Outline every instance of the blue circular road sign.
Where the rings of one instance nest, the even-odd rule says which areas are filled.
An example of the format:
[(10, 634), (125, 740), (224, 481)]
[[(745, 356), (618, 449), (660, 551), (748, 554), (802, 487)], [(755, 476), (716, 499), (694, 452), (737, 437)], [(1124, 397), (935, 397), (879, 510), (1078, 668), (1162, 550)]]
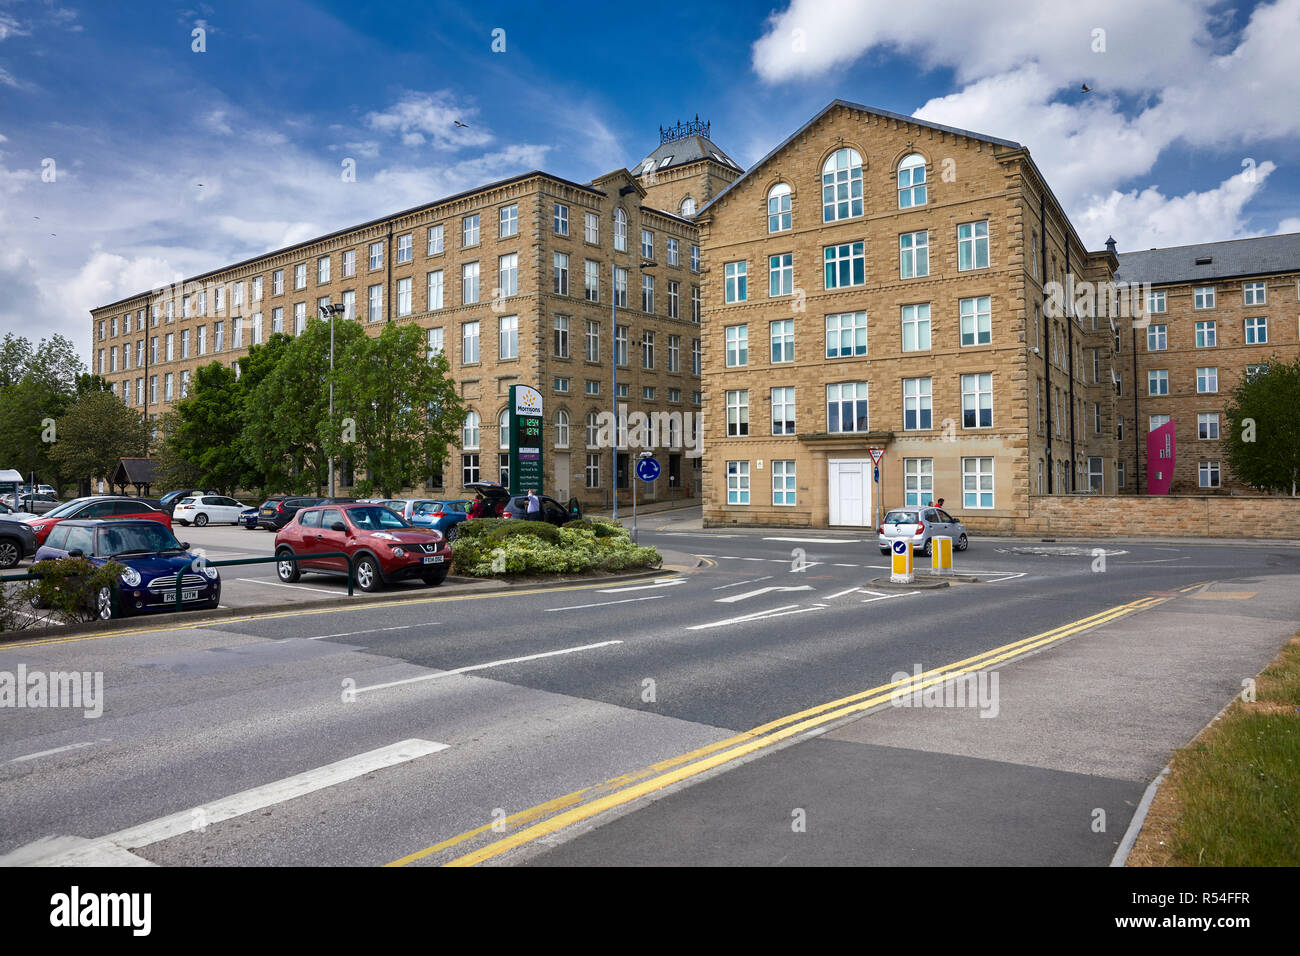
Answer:
[(653, 458), (645, 458), (638, 461), (636, 467), (637, 476), (642, 480), (648, 482), (653, 482), (658, 478), (661, 472), (661, 467), (657, 460)]
[(892, 545), (894, 553), (903, 554), (906, 552), (906, 540), (895, 540)]

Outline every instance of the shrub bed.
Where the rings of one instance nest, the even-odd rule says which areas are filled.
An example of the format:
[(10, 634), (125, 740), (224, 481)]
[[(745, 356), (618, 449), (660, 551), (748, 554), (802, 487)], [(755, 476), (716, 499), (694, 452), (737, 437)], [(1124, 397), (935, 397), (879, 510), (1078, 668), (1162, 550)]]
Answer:
[(456, 574), (484, 577), (613, 571), (657, 566), (663, 561), (656, 548), (633, 546), (628, 530), (618, 525), (584, 519), (568, 523), (560, 529), (544, 522), (509, 519), (477, 519), (460, 524), (461, 532), (453, 547), (453, 569)]

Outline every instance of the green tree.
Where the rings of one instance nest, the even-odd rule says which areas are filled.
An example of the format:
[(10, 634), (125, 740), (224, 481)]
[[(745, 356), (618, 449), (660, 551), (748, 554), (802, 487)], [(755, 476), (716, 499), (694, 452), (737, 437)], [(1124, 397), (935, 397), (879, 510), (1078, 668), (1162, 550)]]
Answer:
[(138, 413), (126, 406), (110, 392), (90, 391), (80, 397), (57, 421), (57, 440), (50, 455), (60, 468), (61, 474), (76, 478), (110, 477), (122, 456), (137, 456), (142, 448), (148, 448), (148, 430)]
[(78, 383), (86, 370), (70, 340), (57, 335), (34, 346), (25, 338), (7, 334), (0, 347), (0, 420), (0, 467), (16, 468), (26, 476), (34, 475), (61, 491), (71, 476), (52, 455), (55, 431), (51, 426), (68, 408), (78, 393)]
[(1232, 392), (1225, 410), (1227, 433), (1224, 437), (1228, 460), (1233, 473), (1240, 480), (1257, 488), (1296, 495), (1300, 480), (1300, 358), (1286, 364), (1275, 354), (1264, 368), (1242, 378)]
[[(323, 425), (320, 435), (322, 445), (338, 459), (349, 459), (386, 498), (398, 493), (403, 485), (421, 475), (440, 470), (447, 458), (449, 445), (457, 440), (465, 412), (444, 354), (428, 357), (424, 330), (417, 326), (389, 324), (376, 337), (354, 337), (335, 366), (336, 422)], [(345, 429), (345, 419), (352, 419), (352, 430)]]
[(165, 441), (162, 446), (167, 448), (169, 477), (193, 482), (195, 486), (218, 489), (232, 495), (247, 468), (239, 447), (239, 440), (243, 429), (241, 387), (234, 370), (216, 361), (198, 369), (188, 397), (177, 404), (173, 419), (164, 426)]
[(170, 489), (203, 486), (201, 466), (189, 457), (189, 449), (178, 450), (176, 436), (182, 424), (178, 411), (165, 412), (154, 424), (158, 426), (159, 438), (154, 456), (157, 482), (160, 489)]

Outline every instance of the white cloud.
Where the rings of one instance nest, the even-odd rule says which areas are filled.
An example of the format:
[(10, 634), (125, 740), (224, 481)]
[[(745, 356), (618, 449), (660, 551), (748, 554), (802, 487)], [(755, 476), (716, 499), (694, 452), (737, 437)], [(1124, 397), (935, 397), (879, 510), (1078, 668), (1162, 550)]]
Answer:
[[(366, 113), (364, 120), (368, 127), (378, 132), (406, 136), (417, 134), (421, 135), (420, 144), (426, 136), (436, 149), (454, 149), (485, 145), (493, 139), (490, 134), (476, 127), (477, 110), (454, 102), (449, 91), (427, 92), (405, 91), (397, 102), (384, 111)], [(456, 126), (457, 121), (466, 123), (465, 127)]]
[(207, 114), (204, 120), (207, 127), (214, 132), (225, 135), (230, 135), (233, 131), (226, 118), (228, 113), (224, 110), (214, 110)]
[(1280, 221), (1276, 230), (1276, 234), (1300, 233), (1300, 217), (1289, 217)]
[(0, 42), (14, 36), (25, 36), (30, 35), (30, 30), (14, 17), (0, 13)]

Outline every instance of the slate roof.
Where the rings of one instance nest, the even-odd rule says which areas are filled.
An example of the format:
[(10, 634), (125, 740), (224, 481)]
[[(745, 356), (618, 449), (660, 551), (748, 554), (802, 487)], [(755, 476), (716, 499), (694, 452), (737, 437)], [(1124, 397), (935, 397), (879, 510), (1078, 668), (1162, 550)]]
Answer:
[(638, 163), (629, 168), (636, 175), (643, 175), (649, 162), (653, 162), (655, 170), (675, 168), (688, 163), (709, 159), (743, 173), (745, 168), (731, 158), (707, 137), (696, 134), (662, 144)]
[[(1167, 284), (1286, 272), (1300, 272), (1300, 233), (1288, 234), (1145, 250), (1118, 254), (1119, 266), (1115, 279), (1135, 283)], [(1210, 261), (1197, 264), (1197, 259)]]
[(123, 457), (120, 461), (113, 478), (114, 484), (133, 484), (144, 485), (151, 484), (157, 481), (156, 469), (156, 460), (147, 458), (127, 458)]

